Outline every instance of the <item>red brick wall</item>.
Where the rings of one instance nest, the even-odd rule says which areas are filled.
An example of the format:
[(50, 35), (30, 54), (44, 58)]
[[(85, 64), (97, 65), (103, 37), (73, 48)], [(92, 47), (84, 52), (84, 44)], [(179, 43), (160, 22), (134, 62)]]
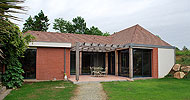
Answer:
[(152, 53), (152, 77), (154, 78), (158, 78), (158, 48), (153, 48)]
[[(64, 49), (66, 48), (37, 48), (36, 65), (36, 79), (39, 80), (53, 80), (55, 78), (58, 80), (64, 79)], [(66, 49), (66, 72), (68, 77), (70, 77), (70, 50), (68, 49)]]

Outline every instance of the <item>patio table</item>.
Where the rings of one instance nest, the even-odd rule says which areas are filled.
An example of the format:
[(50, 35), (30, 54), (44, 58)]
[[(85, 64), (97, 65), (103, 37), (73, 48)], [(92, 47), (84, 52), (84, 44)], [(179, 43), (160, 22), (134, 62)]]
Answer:
[(93, 69), (94, 76), (99, 76), (97, 77), (101, 76), (105, 76), (105, 72), (101, 71), (104, 69), (101, 67), (93, 67), (94, 71)]

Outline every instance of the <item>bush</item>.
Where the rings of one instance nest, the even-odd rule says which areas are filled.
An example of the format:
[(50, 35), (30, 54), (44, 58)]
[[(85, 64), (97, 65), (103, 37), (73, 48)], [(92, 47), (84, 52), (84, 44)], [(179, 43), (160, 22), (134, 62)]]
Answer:
[(22, 69), (22, 65), (19, 61), (18, 59), (14, 60), (16, 61), (14, 65), (8, 65), (3, 78), (4, 80), (3, 85), (4, 85), (8, 88), (15, 88), (23, 86), (22, 85), (23, 80), (24, 76), (23, 78), (22, 73), (24, 73), (24, 70)]
[(170, 73), (166, 75), (165, 78), (173, 78), (174, 76), (175, 75)]
[(20, 31), (18, 27), (19, 26), (17, 26), (9, 21), (1, 19), (0, 22), (0, 31), (1, 35), (0, 40), (0, 44), (2, 45), (2, 49), (3, 53), (5, 59), (3, 59), (3, 64), (5, 65), (6, 69), (4, 74), (3, 77), (2, 83), (8, 88), (14, 88), (22, 86), (23, 78), (22, 73), (24, 73), (23, 68), (22, 70), (22, 65), (19, 61), (19, 58), (22, 57), (26, 49), (28, 44), (31, 40), (35, 38), (33, 36), (28, 34), (24, 36), (23, 35)]
[(190, 50), (183, 51), (177, 50), (176, 51), (176, 56), (190, 56)]
[(190, 72), (189, 72), (183, 77), (186, 79), (190, 79)]
[(190, 65), (190, 57), (186, 56), (185, 57), (181, 57), (181, 59), (180, 60), (176, 60), (176, 63), (181, 64), (184, 66), (186, 66)]

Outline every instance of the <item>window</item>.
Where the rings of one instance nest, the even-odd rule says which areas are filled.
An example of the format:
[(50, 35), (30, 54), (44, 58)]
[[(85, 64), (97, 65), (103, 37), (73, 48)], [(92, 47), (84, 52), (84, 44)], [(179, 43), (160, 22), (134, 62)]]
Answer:
[(133, 49), (133, 71), (134, 77), (151, 77), (151, 50), (147, 49)]
[(103, 67), (105, 70), (105, 53), (96, 52), (98, 53), (92, 52), (82, 52), (82, 74), (90, 74), (90, 66), (94, 67), (92, 66), (99, 67)]
[(76, 64), (76, 52), (72, 52), (74, 51), (70, 52), (70, 74), (73, 75), (76, 73), (76, 66), (75, 68)]
[(123, 50), (118, 52), (119, 56), (119, 60), (118, 63), (119, 61), (118, 65), (119, 63), (118, 67), (119, 71), (119, 75), (128, 77), (129, 75), (129, 50)]
[(27, 79), (35, 79), (36, 77), (36, 53), (37, 49), (27, 49), (24, 55), (24, 58), (21, 58), (22, 67), (25, 73), (23, 75), (24, 78)]

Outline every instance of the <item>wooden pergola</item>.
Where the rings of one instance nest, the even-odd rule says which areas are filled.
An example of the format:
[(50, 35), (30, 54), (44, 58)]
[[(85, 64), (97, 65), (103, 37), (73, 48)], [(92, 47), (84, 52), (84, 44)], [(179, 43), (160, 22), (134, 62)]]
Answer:
[(108, 72), (108, 52), (112, 52), (115, 51), (115, 75), (118, 76), (118, 50), (127, 49), (129, 49), (129, 77), (132, 78), (133, 76), (133, 53), (132, 46), (127, 45), (123, 45), (109, 44), (104, 44), (88, 43), (81, 43), (77, 42), (76, 45), (71, 48), (71, 51), (75, 51), (76, 53), (76, 79), (78, 82), (79, 78), (79, 74), (81, 74), (82, 64), (82, 52), (105, 52), (105, 65), (106, 75)]
[(108, 44), (103, 44), (89, 43), (78, 43), (77, 41), (76, 46), (72, 47), (71, 50), (72, 51), (76, 51), (78, 45), (79, 49), (78, 47), (79, 51), (96, 52), (109, 52), (114, 51), (119, 48), (127, 48), (130, 46), (126, 45), (122, 45)]

